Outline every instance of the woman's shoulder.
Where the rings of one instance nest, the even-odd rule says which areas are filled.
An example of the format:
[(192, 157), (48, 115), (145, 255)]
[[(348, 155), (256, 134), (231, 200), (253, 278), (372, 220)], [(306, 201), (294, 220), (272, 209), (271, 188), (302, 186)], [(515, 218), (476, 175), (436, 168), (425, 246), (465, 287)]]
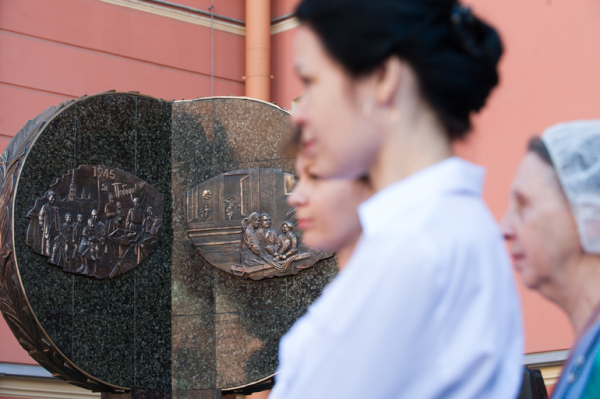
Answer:
[(444, 197), (437, 202), (428, 219), (426, 229), (439, 232), (439, 234), (450, 236), (457, 243), (463, 241), (471, 242), (491, 238), (495, 241), (501, 236), (499, 227), (494, 217), (481, 197), (461, 195)]
[(559, 382), (555, 388), (553, 397), (557, 399), (575, 398), (580, 399), (600, 398), (600, 319), (578, 340), (572, 349), (569, 362), (564, 367), (563, 374)]
[(390, 217), (386, 224), (372, 232), (368, 231), (363, 236), (363, 244), (371, 255), (392, 252), (398, 255), (402, 253), (406, 255), (411, 253), (429, 257), (435, 254), (442, 255), (448, 251), (465, 250), (472, 250), (490, 248), (504, 249), (503, 239), (498, 224), (484, 202), (480, 197), (464, 196), (447, 196), (437, 200), (415, 207), (408, 213), (403, 214), (401, 218)]

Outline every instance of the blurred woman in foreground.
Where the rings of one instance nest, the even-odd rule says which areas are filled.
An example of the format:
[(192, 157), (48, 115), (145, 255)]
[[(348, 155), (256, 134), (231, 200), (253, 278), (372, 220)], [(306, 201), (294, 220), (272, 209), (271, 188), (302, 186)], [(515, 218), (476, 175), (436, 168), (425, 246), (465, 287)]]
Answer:
[(465, 137), (470, 127), (470, 114), (481, 109), (498, 79), (496, 66), (503, 50), (496, 31), (472, 14), (470, 10), (451, 0), (303, 0), (296, 13), (301, 23), (295, 41), (295, 67), (306, 88), (292, 119), (302, 129), (301, 144), (302, 156), (308, 158), (306, 172), (321, 179), (367, 177), (376, 193), (358, 207), (363, 233), (348, 263), (308, 311), (281, 340), (278, 375), (271, 399), (320, 398), (500, 398), (515, 398), (521, 381), (522, 337), (520, 307), (501, 233), (481, 197), (484, 172), (477, 166), (452, 156), (452, 142)]
[(512, 186), (509, 207), (502, 223), (504, 236), (510, 244), (514, 265), (520, 273), (525, 285), (538, 291), (547, 298), (559, 305), (567, 314), (578, 337), (573, 347), (560, 379), (554, 390), (553, 398), (600, 398), (600, 168), (600, 120), (571, 122), (557, 125), (546, 130), (541, 139), (535, 138), (529, 144), (528, 151), (520, 165)]

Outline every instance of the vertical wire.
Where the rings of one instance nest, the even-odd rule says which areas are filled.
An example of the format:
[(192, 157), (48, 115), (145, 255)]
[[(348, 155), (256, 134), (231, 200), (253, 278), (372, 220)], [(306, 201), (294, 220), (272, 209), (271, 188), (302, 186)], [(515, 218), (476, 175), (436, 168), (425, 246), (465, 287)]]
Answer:
[[(77, 166), (77, 139), (78, 117), (78, 103), (75, 103), (74, 107), (75, 111), (74, 130), (74, 139), (73, 170), (73, 177)], [(72, 313), (71, 311), (72, 319), (72, 323), (73, 333), (75, 330), (75, 320), (74, 299), (75, 295), (74, 294), (75, 286), (74, 273), (72, 276), (72, 299), (71, 297), (72, 305)], [(75, 350), (75, 343), (73, 339), (71, 339), (71, 357)]]
[(138, 168), (138, 118), (139, 120), (138, 111), (138, 97), (136, 96), (134, 97), (135, 101), (135, 128), (134, 149), (134, 175), (137, 176)]
[(213, 90), (214, 72), (214, 0), (211, 0), (211, 4), (210, 8), (211, 14), (211, 70), (210, 91), (210, 95), (212, 98), (213, 94)]

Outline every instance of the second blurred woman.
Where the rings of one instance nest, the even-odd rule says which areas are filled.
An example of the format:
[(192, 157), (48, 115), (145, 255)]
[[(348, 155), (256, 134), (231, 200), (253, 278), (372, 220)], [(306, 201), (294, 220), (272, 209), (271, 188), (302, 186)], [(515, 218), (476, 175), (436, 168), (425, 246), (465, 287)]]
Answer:
[(346, 265), (360, 237), (362, 231), (357, 211), (358, 205), (369, 197), (372, 191), (366, 179), (321, 179), (309, 173), (307, 169), (309, 165), (308, 161), (304, 156), (299, 156), (296, 163), (296, 172), (299, 180), (294, 190), (288, 199), (288, 203), (296, 207), (295, 215), (298, 221), (298, 226), (303, 232), (302, 240), (305, 245), (325, 251), (335, 251), (340, 271)]

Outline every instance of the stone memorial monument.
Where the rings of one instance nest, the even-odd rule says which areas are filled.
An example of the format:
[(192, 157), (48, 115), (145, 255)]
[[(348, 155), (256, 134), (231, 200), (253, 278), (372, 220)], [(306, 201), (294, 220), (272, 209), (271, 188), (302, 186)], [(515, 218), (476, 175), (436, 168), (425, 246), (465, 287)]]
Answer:
[(104, 397), (143, 398), (215, 399), (231, 393), (249, 393), (271, 388), (276, 367), (279, 339), (306, 310), (338, 271), (332, 255), (305, 246), (295, 224), (294, 209), (285, 202), (295, 183), (293, 161), (281, 155), (287, 129), (288, 112), (272, 104), (246, 98), (220, 97), (183, 101), (165, 101), (134, 93), (107, 92), (63, 103), (44, 112), (19, 131), (0, 158), (0, 311), (22, 346), (40, 364), (57, 377), (77, 386), (103, 393)]

